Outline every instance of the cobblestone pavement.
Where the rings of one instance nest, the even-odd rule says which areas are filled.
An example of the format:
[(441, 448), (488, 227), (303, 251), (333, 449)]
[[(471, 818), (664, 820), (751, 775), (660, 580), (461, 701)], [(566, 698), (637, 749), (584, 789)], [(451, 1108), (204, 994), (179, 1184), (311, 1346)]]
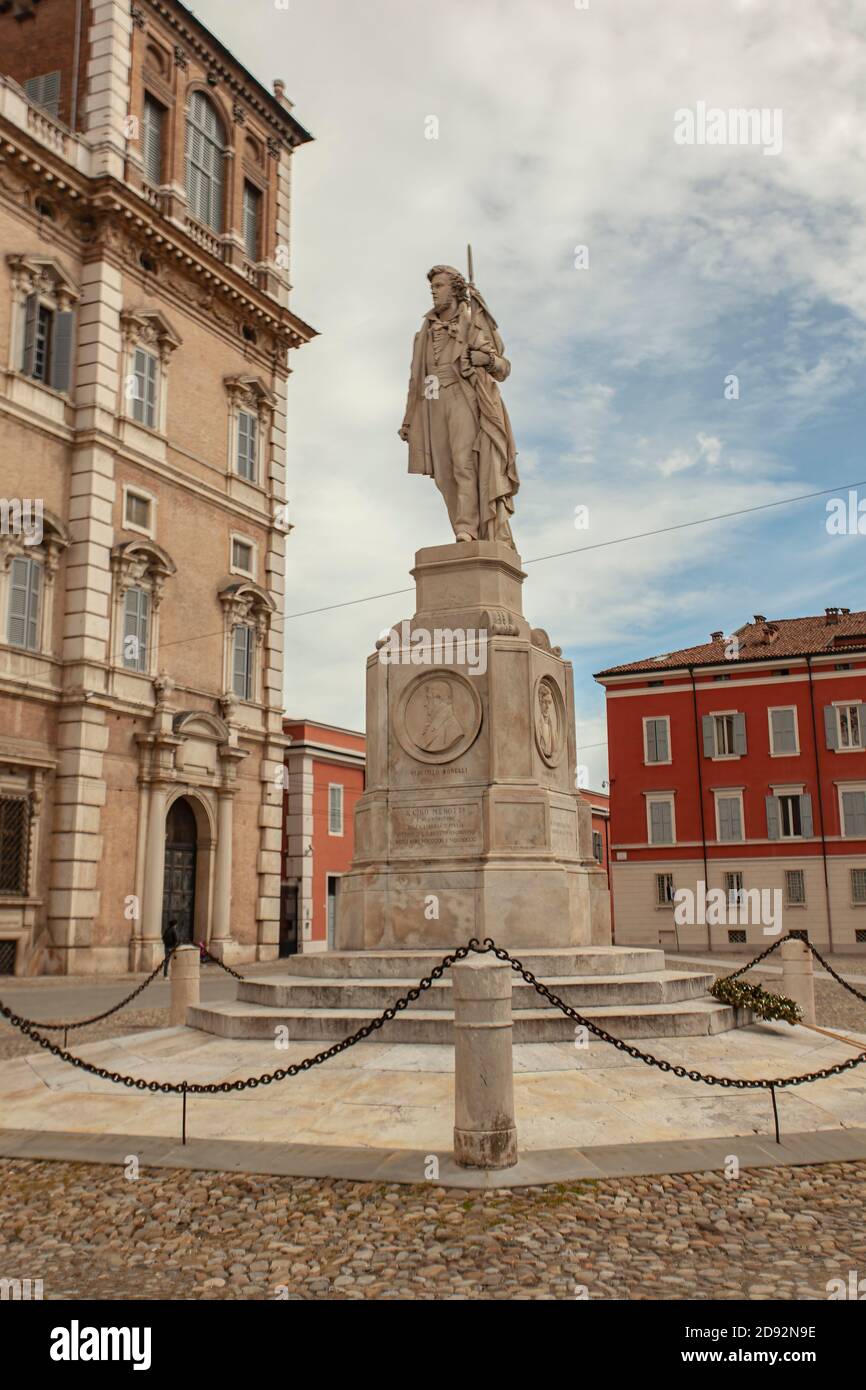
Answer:
[(45, 1299), (575, 1299), (826, 1299), (828, 1279), (866, 1276), (866, 1162), (745, 1171), (735, 1181), (710, 1173), (576, 1183), (495, 1193), (314, 1179), (271, 1178), (161, 1170), (132, 1180), (106, 1166), (0, 1159), (4, 1214), (0, 1228), (0, 1277), (43, 1278)]

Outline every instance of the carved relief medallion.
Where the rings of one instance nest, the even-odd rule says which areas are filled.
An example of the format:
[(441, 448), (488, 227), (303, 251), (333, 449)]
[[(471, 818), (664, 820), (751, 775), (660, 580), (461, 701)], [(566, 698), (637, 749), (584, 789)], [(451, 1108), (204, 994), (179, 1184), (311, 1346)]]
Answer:
[(552, 768), (557, 766), (561, 760), (566, 746), (565, 729), (565, 705), (559, 686), (551, 676), (545, 674), (536, 684), (534, 702), (534, 729), (536, 746), (540, 755), (547, 766)]
[(447, 763), (462, 755), (472, 745), (480, 729), (482, 714), (480, 696), (470, 680), (455, 672), (437, 670), (423, 673), (410, 682), (400, 696), (394, 716), (394, 732), (402, 748), (415, 760), (428, 763)]

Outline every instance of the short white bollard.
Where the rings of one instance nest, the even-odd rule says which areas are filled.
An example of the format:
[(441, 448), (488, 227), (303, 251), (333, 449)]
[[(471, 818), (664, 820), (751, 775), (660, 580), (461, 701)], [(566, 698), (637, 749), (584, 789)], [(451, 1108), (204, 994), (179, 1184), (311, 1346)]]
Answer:
[(785, 940), (781, 945), (782, 967), (782, 993), (796, 1002), (802, 1010), (803, 1022), (814, 1025), (816, 1021), (814, 983), (813, 955), (805, 942), (797, 938)]
[(489, 955), (473, 955), (452, 966), (455, 1040), (455, 1104), (454, 1157), (459, 1166), (484, 1169), (503, 1169), (518, 1162), (517, 1135), (514, 1112), (512, 1038), (512, 971), (510, 965)]
[(182, 945), (177, 947), (171, 961), (170, 970), (171, 991), (170, 1022), (172, 1026), (185, 1025), (188, 1007), (198, 1005), (200, 1001), (200, 951), (198, 945)]

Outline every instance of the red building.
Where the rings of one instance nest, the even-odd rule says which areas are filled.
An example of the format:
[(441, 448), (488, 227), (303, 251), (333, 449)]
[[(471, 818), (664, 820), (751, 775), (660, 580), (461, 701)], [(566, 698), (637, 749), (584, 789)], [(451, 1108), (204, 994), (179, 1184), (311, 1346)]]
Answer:
[[(604, 670), (595, 677), (606, 689), (611, 801), (611, 877), (619, 944), (648, 944), (687, 949), (763, 948), (786, 931), (806, 932), (817, 946), (859, 952), (866, 942), (866, 613), (832, 608), (822, 616), (768, 622), (761, 614), (730, 636), (713, 632), (710, 643)], [(707, 895), (715, 891), (716, 904), (725, 903), (725, 912), (706, 906)], [(694, 912), (682, 889), (693, 895)]]
[(283, 861), (280, 934), (280, 955), (332, 949), (339, 902), (340, 877), (349, 870), (353, 852), (354, 807), (364, 787), (365, 735), (314, 721), (285, 719), (282, 730), (293, 740), (285, 755)]

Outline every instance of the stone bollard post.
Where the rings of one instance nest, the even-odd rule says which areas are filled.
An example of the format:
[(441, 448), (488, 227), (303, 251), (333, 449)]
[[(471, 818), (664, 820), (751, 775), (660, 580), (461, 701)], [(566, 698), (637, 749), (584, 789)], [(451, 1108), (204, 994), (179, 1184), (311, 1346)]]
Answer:
[(799, 939), (788, 939), (781, 944), (782, 966), (782, 993), (795, 1001), (802, 1008), (803, 1022), (814, 1025), (816, 1021), (815, 1005), (813, 957), (806, 943)]
[(200, 1004), (200, 953), (198, 945), (181, 945), (175, 950), (170, 967), (171, 994), (170, 1015), (171, 1026), (186, 1025), (187, 1007)]
[(454, 1158), (461, 1167), (501, 1170), (518, 1162), (517, 1135), (514, 1113), (512, 1039), (512, 969), (490, 955), (472, 955), (452, 966), (455, 1040), (455, 1103)]

